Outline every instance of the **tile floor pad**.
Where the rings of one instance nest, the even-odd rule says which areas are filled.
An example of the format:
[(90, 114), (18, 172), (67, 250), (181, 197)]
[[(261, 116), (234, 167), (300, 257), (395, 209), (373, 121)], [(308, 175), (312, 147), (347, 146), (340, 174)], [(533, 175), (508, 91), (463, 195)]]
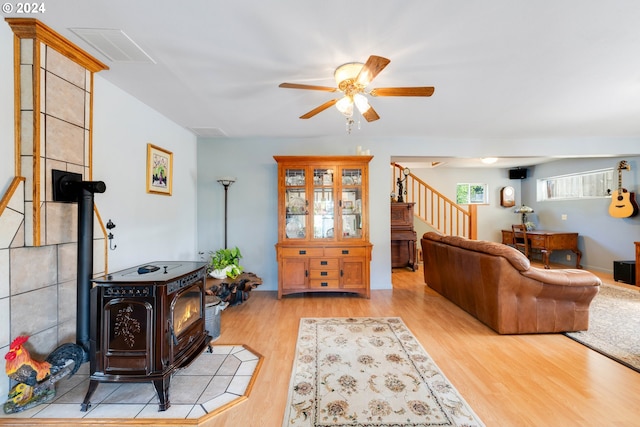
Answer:
[(91, 398), (91, 406), (87, 412), (80, 412), (80, 405), (83, 401), (89, 385), (89, 364), (85, 363), (74, 376), (57, 384), (56, 397), (50, 402), (16, 414), (5, 414), (0, 411), (0, 422), (12, 419), (69, 419), (74, 418), (86, 420), (107, 419), (159, 419), (163, 418), (191, 420), (195, 421), (236, 400), (240, 401), (246, 396), (253, 377), (257, 375), (262, 356), (242, 345), (213, 345), (211, 354), (207, 349), (189, 366), (176, 372), (171, 378), (169, 392), (170, 407), (165, 411), (158, 411), (158, 397), (152, 382), (142, 383), (100, 383)]

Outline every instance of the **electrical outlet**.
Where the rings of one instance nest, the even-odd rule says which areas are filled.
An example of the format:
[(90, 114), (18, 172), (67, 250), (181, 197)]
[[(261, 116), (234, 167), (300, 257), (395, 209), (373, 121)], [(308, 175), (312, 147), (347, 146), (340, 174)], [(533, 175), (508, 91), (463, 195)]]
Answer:
[(562, 214), (561, 216), (561, 220), (567, 220), (567, 214)]
[(569, 261), (571, 261), (571, 255), (569, 254), (566, 255), (566, 260)]

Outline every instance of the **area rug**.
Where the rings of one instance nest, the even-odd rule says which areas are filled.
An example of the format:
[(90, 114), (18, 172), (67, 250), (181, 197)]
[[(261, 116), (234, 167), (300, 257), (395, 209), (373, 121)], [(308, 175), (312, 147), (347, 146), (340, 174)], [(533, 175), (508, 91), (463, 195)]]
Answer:
[(436, 365), (400, 318), (305, 318), (301, 319), (283, 427), (351, 427), (358, 426), (374, 427), (479, 426), (484, 425)]
[(564, 333), (568, 337), (633, 369), (640, 372), (640, 292), (633, 289), (627, 289), (619, 286), (603, 284), (590, 306), (589, 327), (587, 331)]

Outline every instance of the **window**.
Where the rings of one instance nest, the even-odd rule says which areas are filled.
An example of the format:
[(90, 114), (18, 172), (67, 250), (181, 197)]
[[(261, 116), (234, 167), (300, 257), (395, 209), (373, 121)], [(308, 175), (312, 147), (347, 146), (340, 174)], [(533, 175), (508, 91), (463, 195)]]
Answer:
[(578, 173), (552, 177), (537, 180), (537, 201), (562, 200), (584, 198), (602, 198), (611, 196), (611, 191), (615, 188), (613, 168)]
[(488, 188), (487, 184), (473, 183), (458, 183), (456, 186), (456, 204), (488, 204)]

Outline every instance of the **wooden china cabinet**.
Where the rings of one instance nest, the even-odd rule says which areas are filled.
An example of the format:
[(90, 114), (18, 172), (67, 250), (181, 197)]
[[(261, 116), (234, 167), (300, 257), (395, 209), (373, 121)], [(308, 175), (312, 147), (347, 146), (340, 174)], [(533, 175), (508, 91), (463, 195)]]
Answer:
[(370, 298), (370, 265), (372, 245), (369, 241), (368, 186), (368, 165), (373, 156), (273, 156), (278, 164), (278, 241), (276, 248), (278, 267), (278, 298), (289, 294), (309, 292), (349, 292)]

